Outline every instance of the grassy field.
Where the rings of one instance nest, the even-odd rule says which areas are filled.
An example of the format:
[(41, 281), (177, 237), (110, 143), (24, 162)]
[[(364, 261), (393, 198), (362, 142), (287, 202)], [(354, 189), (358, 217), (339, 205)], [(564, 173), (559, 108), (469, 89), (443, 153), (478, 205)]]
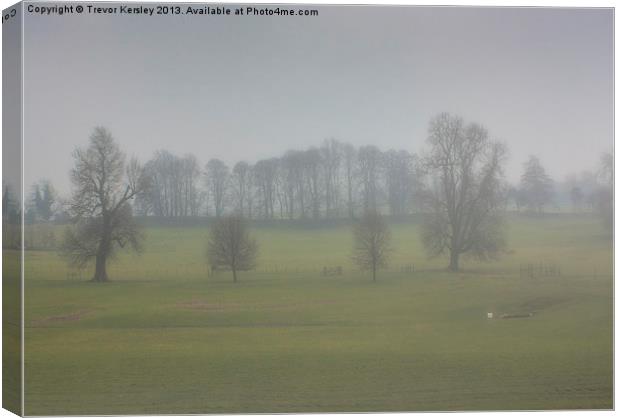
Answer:
[[(508, 253), (496, 262), (485, 264), (463, 259), (463, 273), (451, 274), (444, 270), (447, 260), (429, 260), (423, 255), (416, 223), (391, 223), (395, 249), (389, 270), (380, 272), (377, 283), (350, 265), (351, 229), (345, 225), (314, 229), (298, 226), (256, 228), (254, 232), (261, 246), (258, 271), (240, 274), (240, 283), (234, 284), (226, 271), (208, 277), (204, 253), (207, 227), (148, 227), (144, 255), (119, 257), (108, 271), (114, 281), (103, 285), (86, 282), (92, 272), (75, 273), (53, 252), (28, 252), (26, 256), (25, 357), (25, 414), (75, 414), (267, 412), (612, 408), (612, 333), (613, 289), (611, 237), (596, 220), (588, 217), (550, 216), (542, 218), (510, 218)], [(561, 269), (561, 275), (530, 278), (519, 274), (522, 265), (543, 263)], [(487, 320), (487, 312), (512, 314), (535, 313), (531, 318)], [(323, 267), (343, 266), (344, 275), (324, 277), (320, 274)], [(415, 273), (401, 271), (414, 263)]]

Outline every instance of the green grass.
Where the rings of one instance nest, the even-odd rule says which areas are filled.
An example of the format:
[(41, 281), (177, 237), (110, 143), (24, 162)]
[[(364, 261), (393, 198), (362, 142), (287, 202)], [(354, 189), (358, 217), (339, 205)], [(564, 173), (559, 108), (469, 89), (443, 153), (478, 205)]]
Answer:
[(22, 299), (21, 288), (20, 253), (16, 251), (3, 251), (2, 274), (3, 285), (2, 298), (2, 382), (3, 387), (2, 398), (2, 407), (19, 415), (21, 410), (22, 376), (21, 371), (22, 360), (21, 356), (22, 338), (21, 318), (22, 312), (21, 303)]
[[(254, 230), (260, 244), (259, 270), (240, 274), (240, 283), (233, 284), (229, 273), (221, 272), (208, 278), (204, 259), (206, 227), (148, 227), (146, 252), (140, 256), (123, 255), (110, 267), (111, 283), (99, 284), (67, 278), (67, 267), (56, 254), (48, 252), (26, 253), (25, 414), (73, 414), (265, 412), (612, 408), (612, 241), (594, 218), (561, 216), (538, 219), (511, 218), (508, 237), (511, 250), (498, 261), (486, 264), (463, 259), (464, 273), (451, 274), (444, 271), (446, 259), (427, 260), (420, 245), (415, 222), (392, 224), (395, 250), (389, 270), (380, 272), (377, 284), (350, 264), (351, 233), (346, 225), (317, 229), (297, 227), (264, 227)], [(520, 264), (556, 264), (562, 270), (562, 277), (520, 278)], [(486, 312), (536, 314), (529, 319), (486, 319)], [(344, 266), (343, 276), (322, 277), (322, 266)], [(406, 264), (415, 264), (416, 273), (399, 272)]]

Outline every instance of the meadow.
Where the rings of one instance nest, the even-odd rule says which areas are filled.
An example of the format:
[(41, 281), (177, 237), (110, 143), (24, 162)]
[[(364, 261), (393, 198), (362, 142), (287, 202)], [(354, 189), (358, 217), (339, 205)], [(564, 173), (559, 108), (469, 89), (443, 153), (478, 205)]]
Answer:
[[(27, 251), (25, 259), (25, 411), (27, 415), (371, 411), (542, 409), (609, 409), (613, 407), (613, 304), (612, 237), (593, 216), (548, 215), (536, 218), (512, 215), (508, 223), (508, 252), (490, 264), (464, 259), (461, 273), (446, 272), (447, 258), (428, 260), (420, 244), (417, 221), (390, 222), (394, 249), (390, 264), (373, 283), (370, 274), (357, 270), (350, 261), (352, 244), (351, 227), (345, 223), (314, 227), (299, 224), (257, 225), (252, 230), (260, 245), (259, 265), (255, 271), (239, 273), (239, 283), (233, 283), (229, 272), (208, 273), (205, 254), (207, 226), (147, 226), (144, 254), (123, 254), (109, 266), (110, 283), (88, 283), (91, 271), (75, 272), (54, 251)], [(322, 275), (323, 267), (342, 267), (343, 275)], [(534, 278), (523, 272), (524, 265), (533, 266)], [(503, 314), (527, 317), (501, 319)], [(551, 274), (542, 265), (555, 267)]]

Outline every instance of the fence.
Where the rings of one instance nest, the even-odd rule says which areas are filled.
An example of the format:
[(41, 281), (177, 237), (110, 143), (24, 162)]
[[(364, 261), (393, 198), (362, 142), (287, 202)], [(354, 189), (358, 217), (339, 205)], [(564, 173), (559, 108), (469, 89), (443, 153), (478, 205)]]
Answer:
[(532, 278), (543, 277), (561, 277), (561, 269), (558, 265), (549, 263), (543, 263), (533, 264), (520, 264), (520, 277)]

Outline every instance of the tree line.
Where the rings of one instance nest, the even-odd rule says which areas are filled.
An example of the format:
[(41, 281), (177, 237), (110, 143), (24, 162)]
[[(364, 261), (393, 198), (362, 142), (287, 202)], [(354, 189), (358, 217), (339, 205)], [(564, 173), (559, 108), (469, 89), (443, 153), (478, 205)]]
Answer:
[(193, 155), (177, 156), (167, 151), (158, 151), (144, 166), (145, 173), (150, 179), (152, 187), (137, 196), (135, 203), (136, 215), (175, 218), (193, 216), (210, 216), (219, 217), (227, 213), (236, 213), (250, 219), (317, 219), (351, 217), (383, 207), (392, 215), (404, 215), (414, 212), (420, 167), (417, 155), (404, 150), (389, 150), (384, 152), (372, 145), (360, 147), (328, 138), (321, 146), (300, 150), (289, 150), (279, 157), (260, 160), (254, 163), (239, 161), (231, 167), (221, 160), (213, 158), (202, 167)]
[[(102, 127), (94, 128), (88, 146), (74, 150), (74, 166), (71, 172), (72, 194), (62, 205), (66, 218), (71, 222), (62, 244), (63, 253), (71, 263), (82, 267), (94, 261), (95, 267), (94, 281), (107, 281), (106, 264), (115, 252), (128, 248), (140, 250), (143, 241), (141, 229), (133, 215), (177, 218), (203, 215), (240, 220), (219, 230), (218, 222), (211, 232), (211, 239), (241, 227), (246, 219), (319, 219), (349, 217), (379, 226), (383, 224), (381, 212), (396, 216), (420, 212), (423, 216), (421, 239), (430, 256), (448, 255), (450, 271), (458, 271), (460, 255), (468, 254), (484, 260), (496, 257), (505, 249), (504, 214), (512, 197), (535, 213), (542, 212), (551, 199), (553, 184), (537, 157), (531, 157), (526, 164), (518, 189), (508, 186), (503, 172), (507, 154), (506, 145), (493, 139), (483, 126), (443, 112), (430, 120), (427, 140), (428, 150), (420, 156), (401, 150), (382, 151), (374, 145), (358, 147), (332, 139), (327, 140), (319, 147), (288, 151), (280, 157), (260, 160), (253, 164), (238, 161), (231, 170), (222, 160), (210, 159), (202, 169), (194, 155), (179, 157), (165, 151), (159, 151), (143, 166), (135, 159), (128, 160), (109, 131)], [(45, 221), (52, 218), (57, 199), (50, 183), (43, 182), (34, 186), (31, 201), (27, 206), (33, 218)], [(605, 155), (602, 161), (599, 211), (611, 220), (613, 204), (611, 193), (613, 174), (613, 156)], [(386, 243), (388, 234), (379, 227), (379, 237), (365, 238), (358, 228), (356, 241), (369, 243), (377, 250), (375, 239)], [(9, 191), (6, 187), (3, 198), (4, 217), (15, 218)], [(245, 248), (247, 254), (256, 254), (256, 244), (230, 241), (228, 247)], [(211, 254), (223, 248), (220, 241), (209, 243)], [(374, 254), (373, 273), (385, 261)], [(212, 266), (229, 265), (236, 276), (234, 263), (212, 261)], [(237, 258), (239, 266), (251, 267), (254, 261), (242, 262)], [(370, 265), (356, 257), (359, 266)]]
[[(194, 154), (179, 156), (165, 150), (156, 151), (153, 157), (143, 165), (144, 176), (149, 179), (149, 188), (138, 193), (130, 204), (135, 215), (165, 218), (208, 217), (219, 217), (225, 214), (240, 214), (249, 219), (318, 219), (355, 218), (369, 211), (376, 211), (393, 216), (403, 216), (430, 211), (429, 193), (434, 181), (426, 156), (422, 156), (403, 150), (381, 150), (373, 145), (357, 147), (334, 139), (327, 139), (321, 146), (300, 150), (289, 150), (279, 157), (260, 160), (254, 163), (239, 161), (230, 168), (224, 161), (215, 158), (202, 165)], [(536, 215), (558, 207), (558, 200), (567, 200), (574, 212), (590, 211), (608, 214), (613, 168), (613, 155), (604, 154), (597, 170), (570, 175), (563, 183), (554, 182), (537, 156), (531, 156), (524, 164), (521, 180), (513, 186), (507, 183), (503, 203), (509, 208)], [(66, 198), (62, 199), (48, 180), (41, 180), (33, 185), (26, 206), (25, 223), (46, 222), (52, 220), (67, 221), (70, 217)], [(9, 190), (5, 189), (4, 200), (8, 200)]]

